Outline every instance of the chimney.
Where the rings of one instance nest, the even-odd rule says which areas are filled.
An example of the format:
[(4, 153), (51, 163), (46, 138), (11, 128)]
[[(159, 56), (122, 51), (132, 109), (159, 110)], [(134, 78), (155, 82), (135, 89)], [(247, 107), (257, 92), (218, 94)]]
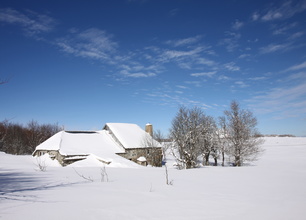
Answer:
[(153, 125), (148, 123), (147, 125), (146, 123), (145, 130), (145, 131), (151, 135), (152, 137), (153, 135)]

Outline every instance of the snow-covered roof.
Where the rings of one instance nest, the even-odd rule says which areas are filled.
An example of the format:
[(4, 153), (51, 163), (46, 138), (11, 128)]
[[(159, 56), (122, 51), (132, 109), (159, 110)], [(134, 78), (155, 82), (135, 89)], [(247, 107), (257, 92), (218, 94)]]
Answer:
[(92, 154), (100, 158), (105, 161), (112, 161), (112, 159), (121, 157), (116, 155), (116, 153), (124, 153), (124, 150), (120, 147), (118, 145), (111, 137), (105, 129), (100, 131), (90, 132), (73, 132), (61, 131), (56, 134), (41, 144), (36, 147), (36, 151), (39, 150), (59, 150), (60, 154), (65, 155), (87, 155)]
[(48, 139), (37, 146), (35, 151), (38, 150), (59, 150), (60, 148), (61, 137), (64, 131), (61, 131), (52, 136)]
[(108, 128), (113, 134), (121, 144), (124, 148), (128, 149), (133, 148), (141, 148), (148, 147), (146, 143), (146, 142), (150, 142), (150, 147), (161, 147), (159, 143), (153, 139), (152, 138), (151, 136), (137, 125), (136, 124), (122, 123), (107, 123), (105, 127), (103, 128), (107, 129), (108, 126)]

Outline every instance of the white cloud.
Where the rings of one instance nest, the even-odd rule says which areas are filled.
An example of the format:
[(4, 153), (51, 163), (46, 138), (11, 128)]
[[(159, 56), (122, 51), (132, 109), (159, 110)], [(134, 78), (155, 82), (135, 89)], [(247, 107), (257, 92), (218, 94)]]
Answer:
[(305, 80), (298, 84), (291, 86), (287, 86), (283, 87), (273, 88), (270, 90), (263, 93), (263, 95), (253, 97), (249, 102), (252, 103), (249, 105), (259, 113), (264, 114), (273, 113), (274, 117), (280, 118), (297, 117), (305, 117), (306, 107), (306, 103), (305, 99), (306, 95), (306, 84)]
[(249, 86), (250, 85), (248, 85), (242, 81), (236, 81), (235, 83), (238, 87), (243, 88), (245, 88)]
[(213, 72), (207, 72), (193, 73), (189, 75), (196, 77), (204, 76), (211, 77), (215, 74), (216, 74), (216, 71), (211, 71)]
[(218, 78), (218, 80), (228, 80), (232, 78), (229, 77), (224, 75), (220, 75)]
[(260, 53), (264, 54), (277, 52), (278, 51), (285, 51), (291, 49), (291, 44), (287, 43), (285, 44), (269, 44), (268, 46), (260, 48)]
[(38, 34), (52, 31), (54, 28), (56, 23), (54, 19), (47, 15), (41, 14), (36, 13), (32, 11), (27, 11), (26, 13), (22, 13), (16, 10), (9, 8), (3, 8), (5, 9), (0, 9), (0, 22), (17, 25), (21, 26), (26, 34), (33, 37)]
[(184, 38), (185, 39), (171, 40), (167, 41), (166, 43), (171, 45), (175, 47), (182, 46), (184, 46), (196, 43), (202, 38), (200, 35), (198, 35), (194, 37)]
[(185, 81), (186, 84), (192, 85), (197, 87), (201, 87), (201, 85), (202, 81)]
[(250, 55), (252, 54), (242, 54), (237, 58), (242, 59), (252, 56)]
[(254, 12), (251, 17), (252, 17), (253, 22), (254, 21), (257, 21), (260, 17), (259, 13), (258, 12)]
[(236, 20), (232, 25), (232, 29), (237, 30), (241, 29), (243, 27), (244, 23), (238, 20)]
[(122, 74), (127, 77), (136, 78), (144, 78), (153, 77), (157, 75), (154, 73), (145, 73), (139, 72), (135, 73), (131, 73), (125, 70), (122, 70), (121, 73)]
[(295, 15), (296, 14), (300, 13), (306, 9), (306, 1), (302, 0), (303, 1), (284, 1), (282, 5), (270, 8), (260, 14), (256, 12), (252, 15), (253, 21), (260, 20), (265, 22), (270, 21), (285, 19), (287, 19)]
[(240, 69), (239, 65), (238, 67), (234, 62), (231, 62), (224, 64), (224, 66), (227, 70), (232, 71), (239, 71)]
[(200, 57), (201, 58), (197, 58), (196, 62), (199, 64), (200, 64), (208, 66), (214, 66), (218, 64), (214, 61), (206, 58)]
[[(179, 48), (171, 49), (173, 48), (160, 48), (155, 46), (145, 47), (147, 55), (142, 57), (148, 58), (147, 61), (157, 64), (162, 65), (166, 63), (172, 63), (180, 67), (178, 68), (191, 70), (192, 69), (203, 69), (203, 65), (209, 67), (213, 70), (217, 70), (218, 63), (206, 57), (213, 53), (210, 46), (196, 45), (198, 46), (189, 46), (183, 49)], [(176, 41), (168, 41), (168, 43), (174, 43), (177, 45), (183, 45), (188, 43), (186, 42), (192, 42), (196, 39), (192, 38), (187, 38), (182, 40)]]
[(172, 59), (183, 57), (184, 57), (188, 56), (187, 57), (196, 55), (203, 51), (203, 49), (202, 47), (198, 47), (192, 50), (185, 51), (173, 50), (165, 50), (161, 56), (162, 57), (167, 60)]
[(183, 89), (187, 89), (188, 87), (180, 85), (176, 85), (177, 88)]
[(306, 68), (306, 61), (303, 62), (299, 64), (295, 65), (294, 65), (285, 70), (286, 71), (294, 71), (304, 69)]
[(265, 80), (269, 78), (262, 76), (264, 77), (257, 77), (249, 78), (249, 80), (250, 80), (256, 81)]
[(224, 39), (220, 41), (220, 45), (225, 45), (225, 47), (228, 52), (232, 52), (238, 47), (239, 47), (238, 41), (241, 37), (241, 34), (232, 32), (225, 32), (226, 37)]
[(287, 32), (288, 31), (293, 28), (297, 26), (297, 22), (293, 22), (295, 23), (286, 24), (279, 27), (276, 27), (274, 31), (273, 32), (274, 35), (286, 34)]
[(151, 66), (146, 66), (142, 65), (137, 62), (132, 62), (127, 64), (123, 64), (119, 66), (121, 76), (132, 78), (145, 78), (152, 77), (156, 76), (159, 71), (159, 70), (158, 66), (150, 65)]
[(289, 40), (294, 40), (303, 36), (304, 34), (305, 33), (301, 31), (299, 32), (293, 33), (289, 38)]
[(301, 81), (302, 80), (306, 80), (306, 72), (304, 71), (300, 72), (294, 74), (290, 74), (287, 78), (287, 80), (297, 80)]
[(106, 61), (110, 63), (114, 62), (114, 59), (111, 58), (115, 52), (117, 47), (117, 43), (112, 40), (112, 36), (108, 34), (104, 31), (99, 29), (94, 28), (90, 28), (90, 29), (72, 34), (64, 38), (58, 39), (57, 38), (56, 45), (60, 47), (62, 51), (67, 53), (75, 55), (73, 56), (81, 57), (98, 60), (102, 61)]

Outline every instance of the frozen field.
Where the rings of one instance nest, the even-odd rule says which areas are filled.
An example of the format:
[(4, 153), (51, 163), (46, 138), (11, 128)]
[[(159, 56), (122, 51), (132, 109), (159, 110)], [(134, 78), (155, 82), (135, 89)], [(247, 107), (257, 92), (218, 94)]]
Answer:
[[(115, 219), (137, 220), (148, 219), (182, 220), (193, 219), (224, 219), (228, 220), (247, 219), (263, 220), (268, 219), (306, 219), (306, 138), (267, 138), (263, 147), (265, 152), (259, 161), (244, 167), (205, 167), (188, 170), (177, 170), (170, 166), (173, 161), (169, 160), (169, 179), (173, 181), (173, 185), (166, 185), (165, 168), (156, 168), (144, 167), (126, 164), (119, 167), (106, 167), (109, 182), (102, 182), (101, 167), (90, 167), (96, 164), (92, 161), (84, 161), (74, 165), (62, 168), (54, 162), (47, 161), (47, 172), (38, 171), (36, 160), (30, 156), (16, 156), (0, 153), (0, 220), (6, 220), (77, 219), (87, 219), (91, 220), (100, 219), (110, 220)], [(94, 180), (89, 181), (84, 178)]]

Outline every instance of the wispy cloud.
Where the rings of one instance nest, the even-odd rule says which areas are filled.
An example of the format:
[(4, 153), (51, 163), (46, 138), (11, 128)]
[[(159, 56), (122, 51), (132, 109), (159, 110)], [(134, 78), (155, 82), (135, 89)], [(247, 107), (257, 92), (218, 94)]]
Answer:
[(290, 1), (290, 0), (282, 3), (281, 5), (268, 8), (264, 11), (260, 13), (261, 12), (254, 12), (252, 16), (253, 21), (259, 21), (257, 20), (264, 21), (264, 22), (278, 20), (287, 19), (305, 10), (306, 10), (306, 2), (305, 0), (299, 1)]
[(225, 32), (225, 37), (224, 39), (220, 41), (220, 45), (224, 45), (226, 49), (228, 52), (232, 52), (238, 47), (239, 47), (238, 41), (241, 37), (241, 34), (232, 32)]
[(303, 62), (299, 64), (294, 65), (285, 70), (285, 72), (292, 71), (301, 70), (302, 69), (306, 69), (306, 61)]
[(59, 46), (62, 51), (66, 53), (73, 54), (74, 56), (92, 59), (103, 61), (112, 62), (111, 56), (115, 52), (118, 45), (115, 41), (112, 40), (112, 36), (102, 30), (94, 28), (91, 28), (84, 31), (78, 32), (57, 40), (55, 45)]
[(232, 79), (231, 78), (227, 76), (223, 75), (220, 75), (218, 78), (218, 80), (225, 81)]
[(261, 77), (255, 77), (249, 78), (249, 80), (258, 81), (269, 79), (267, 77), (263, 76)]
[(179, 105), (194, 106), (201, 107), (199, 108), (208, 109), (212, 107), (198, 100), (192, 99), (182, 95), (185, 92), (175, 90), (173, 91), (166, 91), (158, 89), (155, 91), (153, 91), (147, 94), (146, 102), (148, 102), (160, 105), (176, 107)]
[(274, 44), (269, 44), (269, 45), (265, 47), (262, 47), (258, 50), (260, 50), (260, 53), (265, 54), (272, 53), (280, 51), (286, 51), (290, 49), (292, 45), (289, 43), (280, 44), (276, 44), (272, 43)]
[(185, 81), (185, 83), (196, 87), (201, 87), (202, 81)]
[(173, 9), (169, 11), (169, 15), (172, 17), (176, 16), (179, 12), (180, 10), (178, 8), (174, 8), (176, 9)]
[(251, 17), (253, 21), (258, 21), (259, 20), (261, 16), (258, 12), (254, 12)]
[(180, 85), (176, 85), (177, 88), (183, 89), (187, 89), (188, 87)]
[(286, 34), (287, 32), (297, 26), (297, 22), (293, 22), (295, 23), (286, 24), (282, 24), (279, 28), (278, 26), (274, 27), (274, 29), (273, 34), (276, 35)]
[(224, 66), (227, 70), (232, 71), (239, 71), (240, 69), (239, 65), (238, 67), (234, 62), (231, 62), (224, 64)]
[(306, 108), (306, 103), (305, 99), (306, 95), (306, 82), (305, 80), (301, 82), (292, 86), (288, 86), (273, 88), (270, 90), (263, 93), (263, 95), (253, 97), (250, 101), (250, 106), (258, 113), (264, 114), (273, 113), (274, 117), (277, 118), (300, 117), (305, 116)]
[(250, 55), (252, 54), (242, 54), (237, 58), (242, 59), (252, 56)]
[(136, 78), (145, 78), (152, 77), (156, 76), (159, 71), (159, 67), (154, 65), (146, 66), (140, 64), (136, 62), (133, 62), (133, 64), (124, 64), (119, 67), (121, 70), (120, 69), (120, 74), (125, 77)]
[(141, 72), (131, 73), (125, 70), (122, 70), (120, 73), (123, 75), (127, 77), (136, 78), (144, 78), (156, 76), (156, 74), (154, 73), (145, 73)]
[(237, 81), (236, 80), (235, 85), (241, 88), (245, 88), (250, 86), (245, 83), (246, 82), (241, 81)]
[(200, 35), (196, 35), (198, 36), (181, 39), (173, 40), (168, 40), (166, 43), (175, 47), (184, 46), (197, 43), (202, 37)]
[(205, 65), (211, 67), (213, 67), (217, 65), (217, 62), (214, 61), (203, 57), (199, 57), (198, 59), (197, 57), (196, 63), (198, 64)]
[(289, 36), (288, 40), (294, 40), (301, 37), (305, 34), (303, 31), (298, 31), (300, 32), (296, 32), (294, 33), (290, 35), (292, 36)]
[(233, 23), (232, 24), (232, 29), (237, 30), (241, 29), (243, 27), (244, 23), (238, 20), (237, 20)]
[(205, 76), (208, 77), (211, 77), (216, 74), (216, 71), (211, 71), (213, 72), (203, 72), (189, 74), (192, 76), (197, 77)]
[(4, 8), (0, 9), (0, 22), (17, 25), (21, 26), (26, 35), (35, 37), (34, 36), (41, 33), (48, 32), (52, 31), (54, 28), (56, 23), (54, 19), (47, 15), (43, 14), (39, 14), (32, 11), (27, 11), (24, 13), (18, 11), (10, 8)]
[(203, 51), (203, 48), (201, 47), (197, 47), (197, 48), (190, 50), (164, 50), (160, 57), (164, 60), (167, 61), (174, 59), (180, 58), (183, 57), (188, 57), (197, 55)]

